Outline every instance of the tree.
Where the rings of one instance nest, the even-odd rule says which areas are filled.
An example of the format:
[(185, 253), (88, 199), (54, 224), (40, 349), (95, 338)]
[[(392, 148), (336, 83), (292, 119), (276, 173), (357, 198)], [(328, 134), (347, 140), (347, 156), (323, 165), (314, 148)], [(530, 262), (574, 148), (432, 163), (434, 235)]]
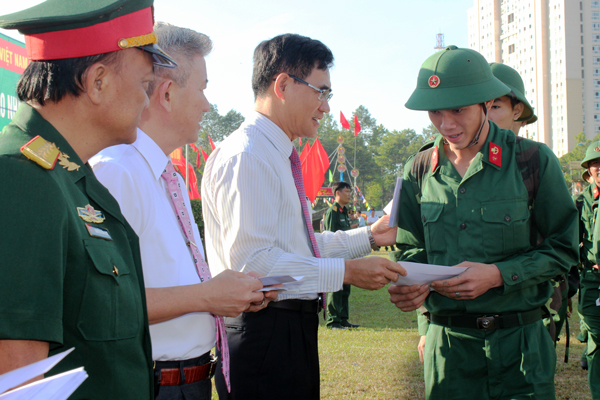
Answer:
[(199, 138), (196, 144), (203, 147), (206, 152), (210, 153), (211, 148), (208, 139), (208, 135), (210, 135), (215, 144), (219, 143), (240, 126), (245, 120), (241, 113), (234, 110), (228, 111), (225, 115), (221, 116), (216, 105), (211, 104), (210, 110), (204, 114), (199, 133)]

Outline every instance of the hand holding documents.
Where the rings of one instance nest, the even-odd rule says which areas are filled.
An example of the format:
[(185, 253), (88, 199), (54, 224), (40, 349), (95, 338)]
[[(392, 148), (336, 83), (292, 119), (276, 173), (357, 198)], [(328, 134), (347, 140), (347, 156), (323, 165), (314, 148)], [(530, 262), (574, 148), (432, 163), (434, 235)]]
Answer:
[(1, 400), (19, 400), (23, 399), (32, 400), (66, 400), (81, 384), (88, 376), (83, 368), (79, 368), (43, 379), (34, 382), (6, 393), (4, 392), (21, 384), (35, 377), (43, 374), (49, 371), (75, 348), (71, 349), (18, 369), (9, 372), (0, 376), (0, 397)]
[(407, 276), (400, 276), (398, 280), (391, 284), (399, 286), (404, 285), (408, 286), (418, 284), (418, 285), (429, 284), (433, 281), (447, 279), (460, 274), (466, 270), (466, 267), (454, 267), (434, 265), (410, 262), (398, 262), (407, 272)]
[(272, 286), (275, 285), (282, 285), (286, 283), (296, 282), (302, 279), (303, 276), (296, 277), (292, 277), (287, 275), (280, 276), (271, 276), (259, 278), (263, 284), (263, 288), (258, 291), (269, 291), (273, 290), (282, 291), (288, 290), (282, 286)]

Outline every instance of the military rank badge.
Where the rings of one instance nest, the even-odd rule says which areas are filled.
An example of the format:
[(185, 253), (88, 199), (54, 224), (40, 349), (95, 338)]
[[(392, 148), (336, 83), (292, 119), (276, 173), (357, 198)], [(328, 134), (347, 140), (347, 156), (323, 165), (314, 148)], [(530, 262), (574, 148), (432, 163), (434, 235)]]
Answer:
[(502, 161), (502, 151), (501, 147), (491, 142), (489, 144), (489, 162), (499, 167), (501, 167)]
[(55, 144), (47, 141), (45, 139), (38, 135), (20, 148), (21, 151), (24, 156), (33, 161), (45, 169), (52, 170), (54, 167), (61, 153)]
[(77, 211), (79, 216), (86, 222), (93, 223), (102, 223), (105, 219), (103, 212), (95, 210), (92, 206), (88, 204), (84, 208), (80, 207), (77, 207)]
[(107, 229), (102, 228), (93, 226), (87, 223), (86, 222), (86, 227), (90, 236), (112, 241), (112, 238), (109, 233)]

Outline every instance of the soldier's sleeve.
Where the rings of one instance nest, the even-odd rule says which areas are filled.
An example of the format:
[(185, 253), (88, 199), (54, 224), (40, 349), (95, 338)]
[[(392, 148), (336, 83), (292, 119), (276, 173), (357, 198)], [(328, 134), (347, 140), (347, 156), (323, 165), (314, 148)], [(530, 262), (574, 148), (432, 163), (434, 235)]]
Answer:
[(578, 263), (578, 212), (570, 195), (557, 158), (546, 145), (540, 144), (539, 148), (540, 164), (539, 177), (540, 181), (531, 216), (535, 222), (537, 230), (544, 239), (541, 243), (526, 253), (517, 254), (513, 257), (503, 261), (495, 263), (501, 272), (504, 282), (504, 286), (496, 289), (501, 293), (508, 293), (539, 284), (559, 275), (567, 273), (570, 268)]
[(335, 214), (332, 210), (332, 208), (329, 208), (326, 212), (324, 219), (324, 230), (328, 231), (335, 232), (337, 229), (335, 221)]
[(390, 253), (390, 258), (394, 261), (407, 261), (423, 263), (427, 263), (427, 259), (422, 221), (421, 217), (419, 189), (416, 178), (411, 172), (412, 163), (414, 159), (410, 159), (404, 169), (404, 179), (400, 197), (400, 205), (398, 208), (398, 228), (396, 242), (396, 246), (398, 251)]
[(0, 196), (0, 225), (3, 229), (0, 251), (2, 274), (0, 281), (0, 339), (35, 340), (58, 343), (62, 343), (63, 337), (62, 323), (64, 262), (67, 232), (67, 220), (63, 194), (58, 186), (48, 177), (48, 173), (33, 163), (27, 164), (15, 158), (4, 156), (0, 158), (0, 180), (2, 184), (2, 196)]

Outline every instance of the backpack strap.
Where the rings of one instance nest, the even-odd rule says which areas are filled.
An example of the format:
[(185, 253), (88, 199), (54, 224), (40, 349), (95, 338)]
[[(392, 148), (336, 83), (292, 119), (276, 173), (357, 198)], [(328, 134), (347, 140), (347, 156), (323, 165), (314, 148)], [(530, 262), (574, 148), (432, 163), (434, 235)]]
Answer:
[(516, 136), (516, 142), (517, 146), (516, 157), (517, 165), (521, 173), (522, 180), (525, 185), (528, 192), (528, 207), (532, 207), (539, 188), (540, 180), (539, 174), (540, 170), (540, 164), (539, 151), (538, 147), (534, 145), (526, 149), (522, 148), (524, 138)]

